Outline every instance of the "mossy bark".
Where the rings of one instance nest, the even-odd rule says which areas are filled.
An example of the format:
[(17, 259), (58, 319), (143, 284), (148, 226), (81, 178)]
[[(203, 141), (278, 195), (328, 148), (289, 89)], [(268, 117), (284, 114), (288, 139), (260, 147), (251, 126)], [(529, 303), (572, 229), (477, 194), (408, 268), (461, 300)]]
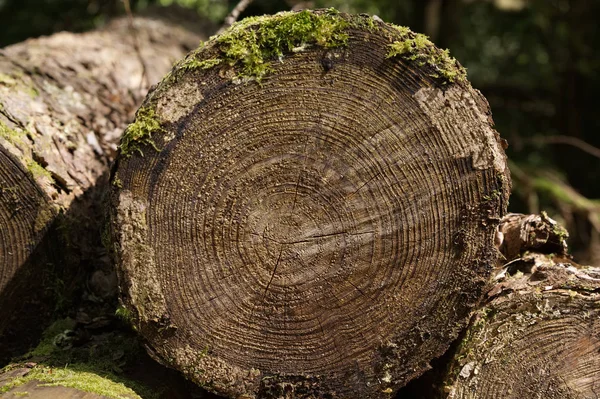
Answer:
[(487, 101), (466, 82), (462, 66), (430, 42), (407, 29), (385, 24), (380, 19), (321, 10), (316, 12), (285, 13), (243, 20), (187, 56), (148, 96), (133, 124), (126, 130), (112, 181), (111, 227), (123, 301), (135, 327), (147, 341), (152, 354), (206, 388), (233, 398), (386, 398), (427, 369), (429, 360), (442, 354), (466, 324), (470, 310), (476, 305), (498, 256), (494, 244), (495, 230), (505, 210), (510, 184), (501, 140), (493, 128)]
[[(99, 31), (81, 34), (60, 33), (53, 36), (30, 40), (0, 50), (0, 364), (5, 362), (11, 351), (18, 350), (22, 338), (43, 325), (44, 316), (59, 306), (52, 296), (58, 292), (68, 296), (73, 271), (80, 273), (81, 261), (95, 257), (92, 242), (98, 241), (98, 192), (96, 188), (106, 184), (109, 164), (115, 156), (120, 135), (152, 83), (157, 82), (184, 53), (198, 44), (199, 38), (179, 28), (155, 20), (135, 18), (133, 30), (126, 20), (117, 21)], [(29, 329), (20, 323), (27, 318), (31, 319)], [(80, 251), (75, 255), (67, 250), (75, 247)], [(58, 218), (71, 221), (56, 225)]]
[(25, 397), (35, 399), (58, 398), (81, 399), (142, 399), (135, 391), (121, 382), (112, 381), (110, 376), (100, 374), (69, 367), (62, 367), (54, 368), (32, 363), (25, 364), (14, 364), (0, 371), (0, 393), (3, 398), (18, 398)]

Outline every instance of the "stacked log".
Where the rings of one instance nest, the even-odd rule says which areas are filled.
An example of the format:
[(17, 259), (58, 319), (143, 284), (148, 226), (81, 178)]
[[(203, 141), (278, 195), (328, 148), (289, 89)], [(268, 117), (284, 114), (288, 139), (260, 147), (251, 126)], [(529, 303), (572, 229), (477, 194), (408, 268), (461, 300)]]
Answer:
[(125, 309), (155, 357), (208, 389), (233, 398), (386, 398), (429, 368), (430, 360), (441, 355), (465, 326), (485, 287), (498, 255), (494, 244), (499, 220), (504, 215), (510, 185), (502, 143), (493, 127), (487, 102), (465, 79), (463, 67), (421, 35), (367, 16), (352, 16), (328, 10), (280, 14), (244, 20), (188, 55), (148, 96), (124, 135), (111, 184), (111, 234)]
[(579, 266), (566, 255), (566, 231), (545, 215), (508, 215), (501, 227), (508, 241), (501, 247), (510, 261), (496, 276), (497, 283), (487, 295), (487, 299), (477, 312), (452, 358), (446, 378), (446, 390), (449, 398), (554, 398), (558, 399), (593, 398), (600, 394), (600, 274), (599, 268)]

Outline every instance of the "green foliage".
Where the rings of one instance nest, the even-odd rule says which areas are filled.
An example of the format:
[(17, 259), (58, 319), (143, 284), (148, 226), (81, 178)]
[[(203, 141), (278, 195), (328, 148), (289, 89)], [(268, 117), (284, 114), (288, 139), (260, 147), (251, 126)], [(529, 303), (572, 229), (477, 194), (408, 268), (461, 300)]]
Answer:
[(177, 5), (184, 8), (195, 10), (200, 15), (202, 15), (213, 21), (218, 21), (223, 19), (227, 15), (228, 9), (228, 2), (224, 0), (159, 0), (158, 2), (161, 6), (166, 7), (173, 5)]

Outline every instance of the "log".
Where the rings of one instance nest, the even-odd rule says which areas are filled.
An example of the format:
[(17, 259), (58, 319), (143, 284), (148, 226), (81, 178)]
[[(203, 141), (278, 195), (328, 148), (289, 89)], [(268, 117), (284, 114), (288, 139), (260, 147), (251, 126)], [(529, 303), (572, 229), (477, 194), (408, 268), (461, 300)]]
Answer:
[(208, 389), (231, 398), (386, 398), (427, 369), (429, 360), (442, 354), (466, 324), (469, 312), (477, 303), (498, 255), (493, 243), (500, 217), (504, 214), (510, 185), (501, 139), (493, 129), (487, 100), (469, 85), (460, 64), (421, 35), (368, 16), (355, 16), (325, 10), (282, 13), (243, 20), (187, 56), (149, 95), (123, 136), (111, 186), (111, 236), (124, 305), (153, 355)]
[(555, 399), (596, 398), (600, 393), (600, 282), (600, 268), (578, 268), (568, 262), (545, 254), (531, 253), (524, 256), (520, 262), (530, 271), (524, 273), (520, 271), (503, 278), (491, 292), (488, 302), (479, 310), (454, 356), (446, 378), (447, 397), (452, 399), (465, 398), (487, 399), (498, 398), (544, 398)]
[[(80, 259), (71, 259), (65, 255), (70, 246), (84, 247), (84, 240), (98, 240), (98, 215), (78, 216), (93, 207), (100, 208), (90, 202), (99, 195), (90, 192), (106, 183), (110, 161), (114, 158), (120, 134), (129, 121), (152, 83), (157, 82), (184, 53), (198, 44), (199, 38), (179, 28), (155, 20), (139, 18), (133, 21), (133, 30), (127, 20), (119, 20), (98, 31), (84, 34), (59, 33), (49, 37), (30, 40), (0, 50), (0, 365), (20, 346), (16, 343), (32, 331), (43, 328), (43, 314), (55, 311), (56, 302), (53, 296), (57, 291), (66, 296), (70, 283), (68, 274), (81, 274)], [(59, 217), (72, 219), (70, 225), (52, 225)], [(30, 318), (31, 330), (18, 323), (25, 318)], [(68, 273), (60, 268), (72, 268)]]

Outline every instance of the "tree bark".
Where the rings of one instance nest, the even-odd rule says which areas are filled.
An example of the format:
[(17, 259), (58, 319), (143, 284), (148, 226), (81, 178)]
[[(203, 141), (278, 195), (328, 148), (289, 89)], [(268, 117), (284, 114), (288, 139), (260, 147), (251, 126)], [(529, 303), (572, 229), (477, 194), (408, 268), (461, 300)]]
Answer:
[(114, 157), (120, 134), (152, 83), (158, 81), (183, 54), (199, 42), (199, 38), (179, 28), (149, 19), (135, 19), (132, 28), (126, 20), (117, 21), (96, 32), (81, 34), (60, 33), (49, 37), (30, 40), (0, 50), (0, 364), (16, 346), (14, 342), (29, 332), (14, 320), (29, 317), (36, 329), (42, 326), (41, 313), (54, 310), (53, 291), (68, 291), (70, 281), (62, 281), (56, 269), (67, 265), (78, 268), (79, 264), (64, 256), (68, 246), (58, 238), (68, 236), (80, 243), (86, 239), (98, 239), (98, 218), (88, 215), (58, 229), (50, 228), (60, 215), (68, 215), (85, 192), (88, 198), (78, 205), (80, 209), (92, 207), (89, 192), (107, 176), (109, 163)]
[(577, 268), (566, 261), (544, 254), (529, 253), (521, 258), (522, 265), (527, 269), (525, 273), (519, 271), (502, 279), (491, 292), (488, 302), (478, 311), (455, 355), (447, 377), (448, 398), (476, 398), (480, 399), (505, 398), (554, 398), (559, 399), (596, 398), (600, 392), (600, 268)]
[(242, 21), (183, 60), (148, 96), (125, 134), (112, 181), (111, 229), (124, 306), (154, 355), (208, 389), (233, 398), (385, 398), (427, 369), (429, 360), (442, 354), (466, 324), (469, 311), (476, 305), (498, 254), (493, 244), (498, 223), (505, 210), (510, 183), (500, 139), (493, 129), (487, 101), (464, 80), (460, 65), (420, 36), (368, 17), (306, 11)]

